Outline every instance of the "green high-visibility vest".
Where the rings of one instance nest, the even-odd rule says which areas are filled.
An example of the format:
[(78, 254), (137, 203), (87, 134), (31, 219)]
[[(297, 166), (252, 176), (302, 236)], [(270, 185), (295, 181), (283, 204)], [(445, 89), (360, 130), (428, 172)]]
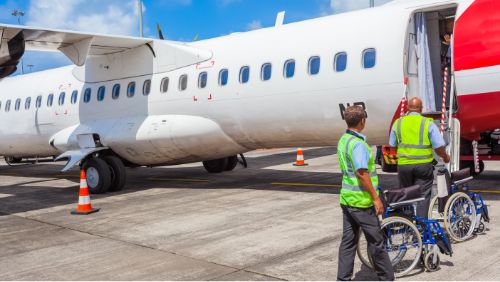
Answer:
[(433, 121), (420, 115), (408, 115), (397, 120), (394, 125), (394, 130), (396, 134), (397, 144), (398, 165), (422, 164), (427, 163), (431, 163), (434, 159), (432, 145), (429, 136), (429, 124)]
[(373, 186), (378, 193), (377, 186), (378, 188), (378, 177), (376, 172), (376, 168), (372, 151), (369, 145), (362, 139), (356, 136), (346, 133), (340, 138), (337, 148), (337, 154), (339, 159), (340, 167), (343, 173), (342, 186), (340, 193), (340, 204), (342, 205), (359, 208), (369, 208), (373, 206), (373, 200), (370, 194), (360, 185), (357, 177), (356, 177), (352, 153), (355, 146), (361, 142), (367, 149), (370, 154), (370, 157), (368, 165), (368, 170)]

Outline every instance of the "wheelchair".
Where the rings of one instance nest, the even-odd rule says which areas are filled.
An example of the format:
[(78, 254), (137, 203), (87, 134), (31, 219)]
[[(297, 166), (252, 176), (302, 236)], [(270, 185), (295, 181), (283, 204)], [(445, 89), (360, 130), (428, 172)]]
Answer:
[[(431, 200), (429, 210), (428, 218), (443, 222), (444, 228), (450, 237), (455, 242), (462, 242), (471, 238), (475, 234), (485, 232), (485, 226), (484, 222), (490, 222), (487, 205), (484, 202), (482, 195), (479, 193), (469, 191), (468, 183), (474, 178), (470, 174), (470, 169), (467, 168), (450, 174), (446, 169), (440, 170), (438, 176), (438, 190), (438, 194)], [(446, 189), (444, 197), (438, 197), (442, 194), (442, 189)], [(443, 183), (439, 183), (439, 176), (443, 177)]]
[[(420, 186), (413, 186), (409, 188), (388, 190), (383, 191), (381, 197), (386, 207), (384, 218), (381, 223), (381, 229), (384, 236), (384, 245), (393, 266), (396, 278), (409, 274), (423, 259), (423, 266), (429, 271), (435, 271), (439, 269), (440, 263), (439, 252), (452, 256), (452, 250), (450, 242), (440, 225), (436, 220), (430, 220), (416, 216), (416, 204), (425, 199), (420, 197)], [(362, 263), (366, 266), (373, 269), (373, 263), (368, 251), (368, 245), (365, 237), (360, 231), (358, 240), (357, 253)]]

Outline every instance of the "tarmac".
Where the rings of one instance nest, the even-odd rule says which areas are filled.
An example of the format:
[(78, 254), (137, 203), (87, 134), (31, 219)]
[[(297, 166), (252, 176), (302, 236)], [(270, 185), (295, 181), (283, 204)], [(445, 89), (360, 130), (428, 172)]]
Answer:
[[(245, 169), (240, 165), (232, 172), (220, 174), (207, 174), (201, 164), (171, 167), (129, 169), (127, 188), (120, 192), (91, 196), (93, 207), (102, 208), (100, 212), (86, 216), (70, 215), (78, 200), (78, 169), (66, 174), (59, 173), (63, 163), (50, 163), (10, 167), (0, 162), (0, 280), (301, 280), (336, 280), (338, 250), (342, 233), (342, 214), (338, 203), (341, 180), (334, 148), (311, 148), (304, 151), (308, 166), (294, 168), (295, 150), (272, 149), (255, 151), (246, 155), (249, 167)], [(472, 189), (481, 190), (488, 205), (492, 219), (485, 232), (466, 242), (453, 245), (453, 257), (441, 255), (441, 268), (435, 272), (427, 272), (419, 268), (411, 275), (398, 280), (498, 280), (500, 276), (500, 230), (497, 226), (497, 220), (500, 216), (500, 164), (494, 162), (486, 164), (486, 171), (470, 185)], [(357, 260), (354, 280), (373, 280), (377, 277)], [(398, 187), (397, 175), (392, 174), (380, 174), (380, 182), (383, 187)]]

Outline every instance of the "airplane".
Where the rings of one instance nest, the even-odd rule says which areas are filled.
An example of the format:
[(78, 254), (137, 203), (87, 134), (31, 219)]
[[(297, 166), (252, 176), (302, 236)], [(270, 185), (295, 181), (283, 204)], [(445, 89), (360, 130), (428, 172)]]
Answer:
[[(126, 184), (126, 167), (174, 165), (201, 161), (208, 172), (217, 173), (234, 170), (238, 160), (237, 155), (260, 148), (323, 146), (334, 146), (345, 131), (342, 111), (351, 104), (364, 107), (369, 118), (365, 132), (371, 144), (385, 145), (393, 121), (399, 117), (402, 99), (425, 95), (426, 108), (439, 112), (441, 80), (440, 35), (453, 23), (452, 57), (453, 89), (449, 98), (449, 112), (459, 124), (455, 131), (464, 150), (472, 151), (472, 141), (483, 142), (493, 136), (500, 123), (498, 105), (500, 101), (500, 30), (500, 0), (396, 0), (379, 7), (287, 24), (278, 23), (273, 27), (188, 43), (155, 39), (105, 35), (0, 24), (0, 153), (13, 163), (23, 158), (55, 156), (57, 160), (67, 160), (63, 172), (79, 164), (86, 171), (89, 188), (93, 194), (121, 190)], [(40, 72), (10, 77), (26, 50), (63, 52), (75, 65)], [(434, 84), (434, 90), (424, 91), (430, 84)]]

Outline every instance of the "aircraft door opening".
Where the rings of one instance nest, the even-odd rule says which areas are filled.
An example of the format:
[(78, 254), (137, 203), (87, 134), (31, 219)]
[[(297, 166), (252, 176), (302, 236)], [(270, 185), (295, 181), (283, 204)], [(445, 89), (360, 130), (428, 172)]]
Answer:
[(408, 26), (406, 50), (405, 51), (405, 76), (408, 77), (408, 99), (415, 97), (419, 97), (423, 100), (424, 112), (429, 114), (441, 112), (442, 108), (443, 92), (444, 69), (448, 67), (448, 74), (447, 106), (449, 102), (452, 70), (452, 61), (451, 42), (454, 20), (456, 12), (456, 7), (448, 7), (435, 10), (416, 11), (411, 18)]

